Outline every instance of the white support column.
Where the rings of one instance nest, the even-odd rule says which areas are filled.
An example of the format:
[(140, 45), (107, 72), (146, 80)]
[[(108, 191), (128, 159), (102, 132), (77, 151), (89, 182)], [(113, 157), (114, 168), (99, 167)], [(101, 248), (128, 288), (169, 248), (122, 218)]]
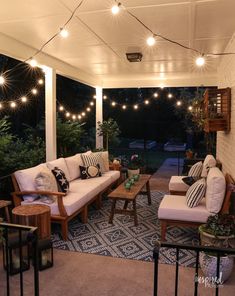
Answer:
[(45, 121), (46, 143), (46, 161), (48, 161), (53, 160), (57, 158), (56, 131), (56, 72), (53, 68), (46, 67), (45, 70)]
[[(98, 122), (103, 122), (103, 89), (100, 87), (96, 87), (96, 132), (98, 127)], [(99, 136), (97, 132), (96, 133), (96, 148), (98, 149), (103, 148), (103, 136)]]

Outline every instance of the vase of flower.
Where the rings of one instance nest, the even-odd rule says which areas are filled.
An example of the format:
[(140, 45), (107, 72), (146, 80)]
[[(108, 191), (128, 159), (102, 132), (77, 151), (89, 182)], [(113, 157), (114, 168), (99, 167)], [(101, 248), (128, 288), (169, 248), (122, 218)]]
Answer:
[(128, 164), (128, 177), (130, 178), (135, 175), (139, 175), (140, 173), (140, 168), (143, 164), (143, 162), (140, 156), (136, 154), (132, 155), (130, 160)]

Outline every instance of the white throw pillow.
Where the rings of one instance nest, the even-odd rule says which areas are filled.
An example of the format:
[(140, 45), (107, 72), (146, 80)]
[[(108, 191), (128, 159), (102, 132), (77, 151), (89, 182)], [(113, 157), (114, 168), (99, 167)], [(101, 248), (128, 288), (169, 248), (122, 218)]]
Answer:
[(201, 177), (207, 177), (210, 167), (211, 168), (216, 166), (216, 160), (213, 155), (207, 155), (205, 159), (204, 158), (202, 173), (201, 172)]
[(81, 154), (76, 154), (76, 155), (69, 157), (65, 158), (66, 163), (68, 168), (69, 174), (68, 182), (76, 179), (80, 177), (80, 171), (79, 166), (84, 164), (83, 163), (81, 158)]
[(35, 186), (36, 190), (41, 191), (45, 191), (58, 192), (58, 188), (56, 180), (51, 171), (47, 170), (41, 170), (43, 171), (39, 172), (35, 178)]
[(97, 166), (95, 165), (99, 164), (101, 173), (103, 173), (105, 172), (105, 168), (103, 159), (101, 155), (101, 152), (95, 152), (97, 153), (92, 153), (88, 155), (84, 154), (81, 154), (82, 162), (83, 160), (83, 165), (87, 167), (92, 166)]
[(188, 190), (187, 189), (186, 198), (187, 206), (191, 208), (194, 207), (196, 207), (198, 205), (205, 195), (206, 189), (206, 182), (204, 178), (202, 178), (194, 183), (194, 184), (190, 186)]
[(190, 168), (190, 169), (188, 173), (188, 176), (196, 177), (200, 177), (202, 172), (203, 165), (201, 161), (200, 161), (196, 163)]
[(110, 171), (109, 170), (109, 152), (107, 151), (102, 151), (101, 154), (103, 160), (105, 171), (106, 172)]
[(67, 166), (64, 158), (61, 158), (54, 160), (46, 163), (47, 167), (51, 170), (55, 168), (56, 167), (60, 169), (65, 173), (66, 179), (70, 180), (69, 175), (68, 167)]
[(226, 183), (225, 178), (222, 172), (216, 167), (212, 167), (214, 168), (210, 168), (207, 178), (206, 199), (206, 207), (209, 212), (214, 213), (218, 213), (221, 209), (224, 200), (226, 188)]

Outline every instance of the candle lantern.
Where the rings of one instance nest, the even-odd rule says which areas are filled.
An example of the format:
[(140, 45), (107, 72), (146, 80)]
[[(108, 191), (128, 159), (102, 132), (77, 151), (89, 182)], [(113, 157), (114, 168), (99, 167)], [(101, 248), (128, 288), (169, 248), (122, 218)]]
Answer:
[(39, 270), (43, 270), (49, 268), (53, 266), (53, 250), (52, 243), (51, 239), (42, 239), (44, 240), (39, 240), (38, 245), (38, 254), (39, 266)]
[(20, 246), (20, 242), (19, 233), (13, 232), (15, 233), (9, 233), (8, 238), (8, 242), (6, 245), (6, 238), (4, 238), (3, 245), (3, 261), (4, 269), (7, 270), (7, 267), (10, 275), (14, 275), (20, 272), (27, 271), (30, 267), (29, 247), (29, 243), (27, 239), (28, 232), (24, 231), (22, 231), (21, 244), (21, 249)]

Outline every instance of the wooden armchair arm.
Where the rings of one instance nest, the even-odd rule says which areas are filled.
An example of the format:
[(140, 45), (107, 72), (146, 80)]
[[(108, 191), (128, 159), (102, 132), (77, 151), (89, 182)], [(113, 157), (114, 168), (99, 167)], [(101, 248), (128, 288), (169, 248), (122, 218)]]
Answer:
[(24, 195), (28, 195), (33, 194), (42, 195), (57, 196), (58, 207), (60, 214), (60, 216), (66, 217), (67, 215), (63, 202), (63, 198), (66, 194), (62, 192), (41, 191), (40, 191), (14, 191), (16, 192), (12, 192), (13, 199), (15, 207), (21, 205), (21, 197)]

